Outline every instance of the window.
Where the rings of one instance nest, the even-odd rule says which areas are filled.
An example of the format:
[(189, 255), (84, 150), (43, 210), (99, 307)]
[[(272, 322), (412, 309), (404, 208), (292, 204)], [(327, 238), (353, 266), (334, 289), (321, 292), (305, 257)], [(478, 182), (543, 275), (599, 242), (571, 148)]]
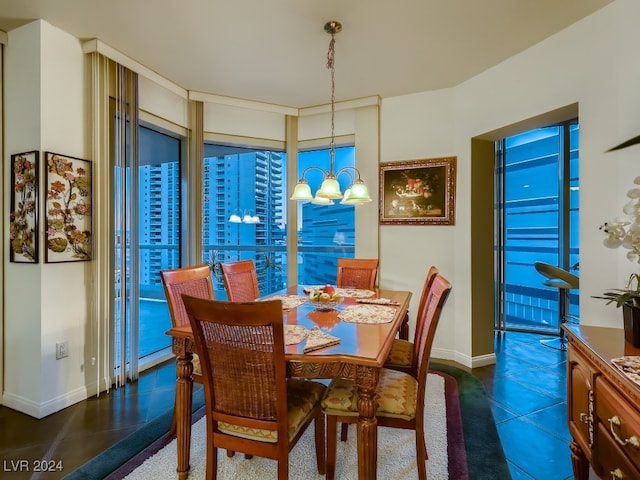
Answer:
[(254, 260), (261, 296), (286, 287), (287, 256), (286, 239), (286, 154), (282, 152), (243, 147), (239, 147), (211, 144), (204, 144), (202, 197), (203, 215), (202, 221), (203, 261), (213, 266), (215, 295), (218, 300), (227, 298), (218, 266), (223, 263), (249, 259)]
[[(335, 283), (337, 268), (337, 258), (342, 257), (354, 258), (355, 246), (355, 207), (351, 205), (341, 205), (338, 200), (331, 205), (315, 205), (309, 202), (297, 205), (298, 213), (298, 283), (312, 285)], [(299, 152), (298, 163), (298, 179), (307, 167), (315, 165), (328, 169), (330, 161), (330, 149)], [(346, 166), (355, 166), (355, 146), (335, 148), (335, 172)], [(319, 170), (311, 169), (305, 175), (313, 194), (320, 186), (323, 176)], [(341, 191), (345, 191), (354, 179), (349, 177), (350, 172), (346, 172), (338, 177)]]
[[(578, 204), (579, 186), (579, 126), (576, 120), (518, 134), (498, 142), (498, 157), (496, 175), (498, 199), (498, 236), (497, 241), (500, 300), (497, 323), (503, 328), (547, 332), (559, 332), (559, 289), (544, 285), (545, 279), (534, 268), (534, 262), (543, 262), (569, 270), (578, 262), (579, 248), (578, 227), (579, 215)], [(569, 314), (577, 317), (579, 296), (575, 290), (569, 293)]]
[[(172, 340), (165, 333), (172, 325), (159, 273), (162, 269), (180, 267), (180, 227), (180, 140), (143, 126), (138, 128), (139, 148), (139, 157), (133, 160), (129, 158), (125, 165), (115, 165), (114, 177), (115, 257), (115, 326), (116, 352), (122, 353), (120, 343), (125, 344), (127, 362), (131, 362), (130, 354), (137, 352), (139, 361), (169, 348)], [(130, 342), (137, 341), (137, 348), (131, 348)], [(137, 229), (137, 236), (131, 230), (131, 226)], [(137, 259), (136, 265), (132, 265), (133, 259)]]
[(180, 267), (180, 140), (145, 127), (140, 127), (139, 134), (138, 198), (139, 232), (139, 315), (140, 321), (139, 344), (139, 355), (141, 359), (171, 345), (171, 339), (164, 333), (172, 326), (159, 273), (161, 270)]

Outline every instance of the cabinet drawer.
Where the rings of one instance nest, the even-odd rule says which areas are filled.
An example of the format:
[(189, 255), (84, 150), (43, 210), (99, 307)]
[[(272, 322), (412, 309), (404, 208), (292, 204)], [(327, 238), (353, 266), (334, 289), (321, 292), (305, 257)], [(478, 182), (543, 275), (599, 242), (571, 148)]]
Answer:
[[(595, 412), (599, 429), (603, 429), (610, 442), (615, 442), (619, 449), (625, 453), (636, 467), (640, 467), (640, 428), (639, 413), (635, 406), (626, 401), (610, 384), (599, 377), (596, 381), (595, 396)], [(600, 443), (603, 436), (598, 431), (598, 459), (603, 460)]]
[(640, 479), (640, 472), (625, 454), (613, 439), (609, 433), (607, 424), (599, 423), (597, 431), (597, 443), (598, 447), (597, 462), (599, 465), (600, 476), (604, 479), (618, 479), (635, 480)]
[(568, 352), (568, 421), (569, 430), (574, 440), (580, 447), (587, 459), (591, 462), (591, 450), (594, 438), (593, 424), (591, 420), (593, 400), (592, 394), (594, 377), (598, 375), (590, 362), (570, 345)]

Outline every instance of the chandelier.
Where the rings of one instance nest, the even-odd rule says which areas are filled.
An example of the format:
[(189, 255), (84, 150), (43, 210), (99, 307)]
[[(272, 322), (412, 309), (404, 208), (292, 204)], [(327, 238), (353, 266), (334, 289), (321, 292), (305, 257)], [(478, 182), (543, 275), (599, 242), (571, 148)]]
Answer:
[[(327, 67), (330, 71), (331, 81), (331, 129), (330, 152), (330, 166), (328, 172), (317, 166), (308, 166), (302, 173), (301, 177), (295, 185), (291, 200), (304, 201), (310, 201), (315, 204), (326, 205), (331, 205), (335, 199), (341, 199), (340, 204), (358, 204), (372, 201), (369, 195), (367, 186), (361, 178), (359, 170), (351, 166), (344, 167), (335, 172), (335, 79), (335, 35), (343, 29), (339, 21), (329, 21), (324, 26), (324, 31), (332, 36), (327, 55)], [(304, 175), (311, 169), (320, 170), (324, 177), (320, 187), (317, 191), (315, 197), (312, 195), (310, 187)], [(351, 183), (343, 194), (336, 178), (344, 173), (350, 176)]]
[(244, 214), (237, 208), (229, 217), (228, 222), (233, 223), (256, 224), (260, 223), (260, 217), (254, 213), (250, 210), (244, 210)]

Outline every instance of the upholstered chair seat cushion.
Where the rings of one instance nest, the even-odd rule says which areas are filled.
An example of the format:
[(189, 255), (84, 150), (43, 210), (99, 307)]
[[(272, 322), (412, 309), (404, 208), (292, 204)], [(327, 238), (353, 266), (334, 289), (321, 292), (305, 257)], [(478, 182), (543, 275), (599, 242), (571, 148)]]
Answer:
[(413, 358), (414, 344), (410, 341), (399, 339), (394, 339), (389, 355), (385, 363), (393, 365), (410, 367), (413, 363)]
[(200, 359), (196, 353), (194, 353), (192, 358), (193, 372), (194, 375), (202, 375), (202, 372)]
[[(289, 439), (293, 438), (298, 432), (307, 416), (314, 406), (322, 397), (326, 389), (326, 386), (318, 382), (301, 379), (287, 379), (287, 398)], [(218, 428), (225, 433), (248, 439), (274, 443), (277, 441), (277, 431), (264, 429), (250, 428), (219, 422)]]
[[(408, 420), (415, 418), (418, 384), (415, 378), (406, 373), (382, 368), (378, 386), (376, 392), (376, 398), (379, 405), (376, 415), (381, 416), (400, 418)], [(358, 399), (357, 388), (352, 380), (338, 379), (332, 381), (326, 391), (322, 403), (323, 411), (327, 414), (341, 416), (358, 416)]]

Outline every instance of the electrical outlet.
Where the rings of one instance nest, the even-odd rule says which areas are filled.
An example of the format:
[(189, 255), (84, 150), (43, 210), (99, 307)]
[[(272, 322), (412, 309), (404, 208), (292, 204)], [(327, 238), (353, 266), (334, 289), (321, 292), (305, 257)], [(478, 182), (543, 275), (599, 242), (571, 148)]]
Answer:
[(67, 341), (63, 341), (61, 342), (57, 342), (56, 345), (56, 360), (62, 359), (63, 358), (68, 357), (68, 343)]

